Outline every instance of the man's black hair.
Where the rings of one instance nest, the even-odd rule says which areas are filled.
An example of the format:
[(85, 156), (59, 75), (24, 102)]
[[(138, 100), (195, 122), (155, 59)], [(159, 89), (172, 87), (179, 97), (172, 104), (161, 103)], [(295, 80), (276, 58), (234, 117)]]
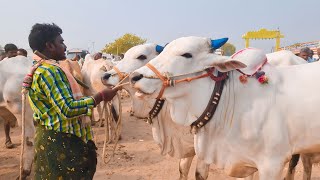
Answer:
[(46, 24), (48, 23), (40, 24), (38, 23), (34, 25), (33, 26), (30, 33), (28, 38), (29, 42), (29, 45), (33, 51), (37, 50), (40, 52), (41, 52), (45, 49), (47, 41), (48, 42), (53, 42), (57, 36), (61, 35), (62, 34), (62, 30), (60, 27), (53, 23), (51, 24)]
[(22, 48), (21, 48), (17, 50), (23, 54), (23, 55), (27, 56), (27, 54), (28, 54), (26, 50)]
[(4, 46), (4, 48), (5, 52), (8, 53), (10, 51), (18, 50), (17, 46), (11, 43), (7, 44)]

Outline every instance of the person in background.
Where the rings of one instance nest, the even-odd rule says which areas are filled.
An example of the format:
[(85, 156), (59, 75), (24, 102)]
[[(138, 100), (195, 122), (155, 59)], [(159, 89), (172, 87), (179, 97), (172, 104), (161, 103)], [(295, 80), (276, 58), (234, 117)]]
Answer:
[(102, 54), (103, 53), (99, 52), (95, 54), (94, 55), (94, 60), (97, 60), (102, 58)]
[(55, 24), (37, 24), (33, 26), (29, 35), (29, 44), (32, 50), (44, 54), (39, 56), (34, 56), (35, 63), (30, 72), (26, 77), (23, 84), (24, 88), (28, 90), (28, 94), (30, 105), (34, 113), (33, 118), (38, 124), (36, 128), (35, 142), (34, 175), (34, 179), (61, 179), (65, 180), (72, 179), (77, 180), (83, 179), (88, 180), (92, 179), (96, 170), (97, 159), (96, 146), (93, 140), (93, 133), (90, 122), (84, 117), (92, 115), (93, 108), (103, 101), (111, 101), (121, 87), (113, 89), (105, 89), (90, 97), (84, 97), (81, 92), (78, 84), (69, 71), (59, 65), (59, 61), (66, 60), (65, 52), (67, 48), (61, 35), (63, 30)]
[(314, 62), (318, 60), (313, 57), (314, 55), (314, 51), (310, 49), (310, 54), (307, 61), (308, 61), (308, 63)]
[(17, 52), (18, 50), (17, 46), (11, 43), (7, 44), (4, 46), (4, 49), (6, 54), (6, 58), (9, 58), (17, 56)]
[(5, 51), (4, 51), (0, 53), (0, 61), (4, 59), (5, 57), (6, 59), (6, 55)]
[(76, 54), (74, 58), (70, 60), (78, 62), (80, 59), (80, 55)]
[(317, 50), (318, 59), (316, 60), (319, 61), (320, 59), (320, 47), (318, 47)]
[(307, 63), (310, 63), (309, 60), (310, 62), (309, 58), (311, 53), (311, 49), (308, 47), (303, 47), (305, 48), (301, 48), (299, 53), (299, 57), (303, 58), (305, 60), (309, 62)]
[(22, 48), (20, 48), (19, 50), (18, 48), (17, 55), (19, 55), (27, 57), (27, 53), (28, 54), (26, 50)]
[(81, 68), (83, 66), (85, 59), (85, 57), (87, 53), (84, 51), (82, 51), (80, 56), (80, 60), (79, 58), (78, 62)]

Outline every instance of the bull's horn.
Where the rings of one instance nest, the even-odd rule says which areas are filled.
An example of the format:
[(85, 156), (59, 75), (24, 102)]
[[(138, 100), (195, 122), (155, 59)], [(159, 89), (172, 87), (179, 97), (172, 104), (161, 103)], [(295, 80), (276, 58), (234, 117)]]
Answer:
[(211, 40), (211, 47), (215, 49), (217, 49), (224, 45), (228, 40), (228, 38), (223, 38), (219, 39)]
[(159, 45), (156, 45), (156, 49), (155, 47), (156, 52), (161, 53), (163, 50), (165, 48)]

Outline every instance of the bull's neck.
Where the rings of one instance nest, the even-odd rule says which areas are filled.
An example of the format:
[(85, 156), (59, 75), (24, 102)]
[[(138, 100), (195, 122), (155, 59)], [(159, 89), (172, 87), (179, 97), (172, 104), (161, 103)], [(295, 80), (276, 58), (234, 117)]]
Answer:
[[(172, 117), (175, 122), (182, 125), (187, 126), (191, 125), (203, 113), (209, 101), (209, 97), (210, 97), (215, 85), (215, 81), (214, 81), (209, 78), (204, 78), (196, 80), (189, 83), (182, 84), (179, 88), (182, 92), (181, 93), (183, 96), (176, 98), (171, 99), (167, 98), (171, 108), (170, 111)], [(177, 91), (178, 86), (174, 91)]]
[[(129, 85), (125, 85), (124, 88), (125, 89), (128, 91), (131, 97), (133, 110), (134, 110), (134, 115), (139, 118), (147, 118), (149, 117), (149, 113), (154, 105), (156, 101), (157, 100), (153, 99), (145, 98), (141, 99), (135, 96), (135, 94), (137, 91), (137, 90), (133, 88), (133, 87)], [(161, 109), (160, 114), (162, 111)]]

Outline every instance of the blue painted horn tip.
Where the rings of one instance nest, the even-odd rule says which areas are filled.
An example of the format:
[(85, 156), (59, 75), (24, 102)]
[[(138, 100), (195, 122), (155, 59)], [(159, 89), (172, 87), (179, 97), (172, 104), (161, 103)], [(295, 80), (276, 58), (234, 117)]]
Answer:
[(161, 53), (163, 50), (165, 48), (159, 45), (156, 45), (156, 49), (155, 47), (156, 51), (156, 52)]
[(217, 49), (224, 45), (228, 40), (227, 36), (226, 38), (217, 39), (213, 40), (211, 40), (211, 44), (213, 48)]

